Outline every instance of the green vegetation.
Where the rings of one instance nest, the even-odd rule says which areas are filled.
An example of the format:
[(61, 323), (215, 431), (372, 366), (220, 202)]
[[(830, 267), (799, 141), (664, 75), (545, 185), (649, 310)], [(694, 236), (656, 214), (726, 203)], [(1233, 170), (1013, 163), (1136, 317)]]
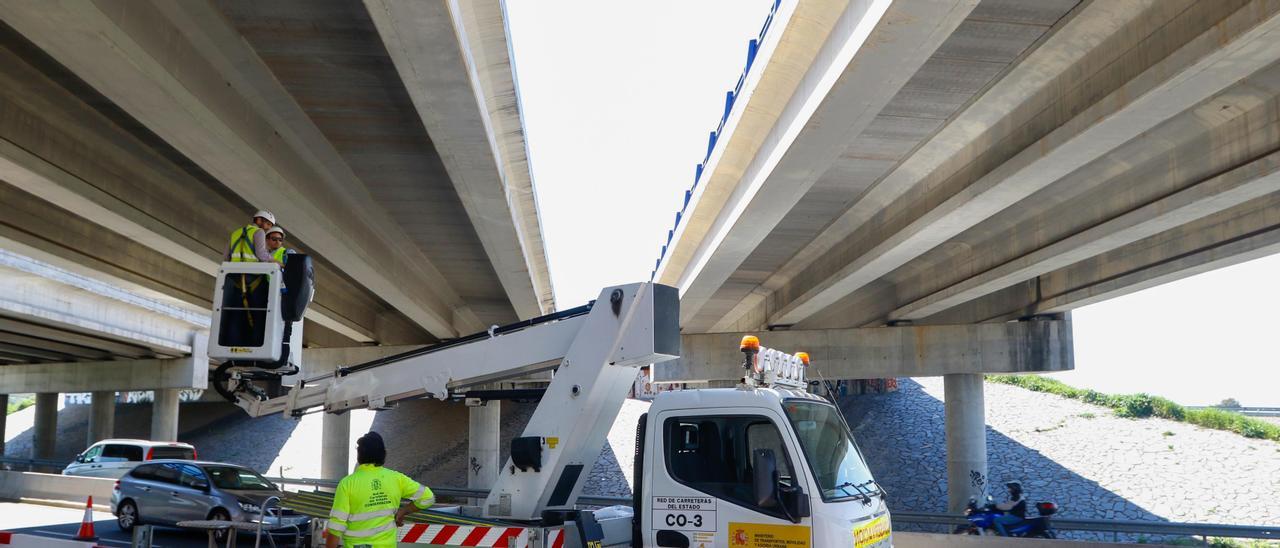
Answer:
[[(1164, 544), (1175, 546), (1207, 546), (1211, 548), (1271, 548), (1280, 547), (1280, 542), (1265, 540), (1220, 538), (1216, 537), (1210, 537), (1203, 540), (1192, 537), (1164, 541)], [(1147, 543), (1146, 537), (1140, 537), (1138, 543)]]
[(7, 408), (7, 414), (11, 414), (20, 411), (35, 404), (33, 397), (22, 398), (11, 396)]
[(1140, 393), (1127, 395), (1108, 395), (1093, 390), (1076, 388), (1054, 379), (1033, 375), (988, 375), (985, 380), (1018, 386), (1033, 391), (1049, 393), (1113, 409), (1117, 416), (1136, 419), (1153, 416), (1219, 430), (1231, 431), (1246, 437), (1280, 441), (1280, 426), (1234, 412), (1217, 408), (1189, 409), (1167, 399)]

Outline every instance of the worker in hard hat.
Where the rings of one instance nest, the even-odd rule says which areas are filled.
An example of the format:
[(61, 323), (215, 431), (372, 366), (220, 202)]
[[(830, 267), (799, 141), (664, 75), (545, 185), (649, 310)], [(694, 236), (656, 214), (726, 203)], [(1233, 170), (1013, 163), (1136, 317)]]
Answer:
[(347, 547), (394, 548), (397, 544), (397, 527), (403, 525), (405, 517), (417, 509), (425, 509), (436, 501), (431, 490), (399, 472), (383, 467), (386, 457), (386, 447), (380, 435), (371, 431), (358, 439), (356, 448), (358, 465), (355, 471), (341, 480), (336, 490), (326, 532), (326, 548), (336, 548), (340, 545)]
[(251, 223), (235, 230), (231, 233), (230, 240), (227, 250), (224, 254), (224, 261), (237, 262), (276, 262), (283, 266), (282, 261), (274, 261), (269, 252), (266, 240), (266, 232), (276, 224), (275, 216), (268, 210), (259, 210), (253, 215)]
[(273, 226), (266, 231), (266, 246), (271, 259), (283, 265), (286, 261), (287, 255), (294, 251), (283, 246), (286, 236), (284, 230), (278, 226)]
[[(229, 341), (235, 346), (258, 346), (262, 344), (265, 325), (265, 311), (268, 307), (267, 276), (259, 275), (240, 274), (233, 279), (235, 294), (230, 298), (244, 309), (243, 314), (233, 313), (228, 316), (224, 329), (231, 334)], [(273, 262), (283, 267), (283, 262), (273, 258), (267, 244), (267, 231), (275, 225), (275, 216), (268, 210), (260, 210), (254, 213), (250, 223), (231, 232), (228, 249), (224, 254), (224, 260), (232, 262)]]

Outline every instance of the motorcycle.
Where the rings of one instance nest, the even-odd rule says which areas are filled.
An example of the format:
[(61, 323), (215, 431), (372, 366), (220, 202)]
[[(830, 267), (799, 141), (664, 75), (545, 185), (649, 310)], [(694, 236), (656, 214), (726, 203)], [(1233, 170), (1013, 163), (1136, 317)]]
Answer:
[[(970, 524), (957, 526), (954, 534), (986, 535), (1000, 535), (995, 526), (995, 518), (1007, 513), (997, 509), (991, 498), (987, 497), (987, 503), (980, 507), (975, 499), (970, 499), (964, 515)], [(1058, 508), (1055, 503), (1046, 501), (1034, 504), (1039, 516), (1022, 519), (1016, 523), (1004, 526), (1009, 537), (1057, 538), (1050, 526), (1050, 517), (1057, 512)]]

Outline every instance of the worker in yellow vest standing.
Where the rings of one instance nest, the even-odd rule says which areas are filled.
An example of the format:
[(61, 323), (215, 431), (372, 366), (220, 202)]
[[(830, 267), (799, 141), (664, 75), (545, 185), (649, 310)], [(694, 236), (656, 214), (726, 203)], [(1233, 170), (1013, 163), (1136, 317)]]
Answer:
[(357, 440), (357, 469), (341, 480), (336, 490), (326, 533), (326, 548), (337, 548), (340, 544), (347, 548), (393, 548), (397, 546), (397, 527), (403, 524), (405, 517), (417, 509), (425, 509), (435, 502), (432, 491), (401, 473), (384, 467), (387, 452), (381, 436), (375, 432), (369, 432)]
[(254, 214), (251, 223), (235, 230), (231, 233), (229, 246), (224, 254), (224, 261), (237, 262), (274, 262), (269, 253), (266, 238), (266, 232), (276, 224), (275, 216), (268, 210), (259, 210)]

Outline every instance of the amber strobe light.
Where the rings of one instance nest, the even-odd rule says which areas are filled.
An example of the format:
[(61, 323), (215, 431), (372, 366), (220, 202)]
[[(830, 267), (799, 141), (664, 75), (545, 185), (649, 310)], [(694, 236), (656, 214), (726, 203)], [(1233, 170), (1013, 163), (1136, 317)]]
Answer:
[(794, 357), (798, 358), (805, 366), (808, 366), (810, 362), (810, 355), (806, 352), (797, 352)]
[(756, 370), (757, 363), (756, 359), (760, 350), (760, 342), (757, 336), (751, 335), (747, 335), (742, 338), (740, 345), (740, 349), (744, 355), (742, 364), (743, 368), (749, 371)]

